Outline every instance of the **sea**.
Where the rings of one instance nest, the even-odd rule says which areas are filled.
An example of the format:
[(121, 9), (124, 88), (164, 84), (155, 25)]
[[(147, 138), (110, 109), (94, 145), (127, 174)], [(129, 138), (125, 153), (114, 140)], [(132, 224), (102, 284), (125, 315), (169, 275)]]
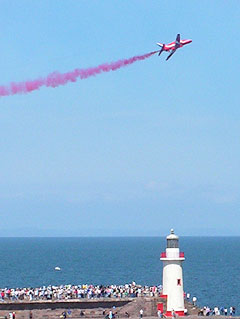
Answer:
[[(72, 284), (76, 285), (85, 284), (101, 284), (105, 285), (114, 284), (120, 285), (134, 281), (138, 284), (145, 285), (158, 285), (162, 283), (162, 263), (160, 259), (160, 253), (166, 250), (166, 237), (113, 237), (97, 238), (75, 237), (73, 238), (0, 238), (0, 288), (33, 287)], [(236, 313), (240, 314), (240, 237), (180, 237), (180, 250), (185, 253), (185, 259), (183, 263), (184, 283), (184, 291), (190, 293), (191, 297), (196, 296), (198, 305), (203, 306), (236, 307)], [(62, 271), (56, 271), (54, 267), (60, 267)]]

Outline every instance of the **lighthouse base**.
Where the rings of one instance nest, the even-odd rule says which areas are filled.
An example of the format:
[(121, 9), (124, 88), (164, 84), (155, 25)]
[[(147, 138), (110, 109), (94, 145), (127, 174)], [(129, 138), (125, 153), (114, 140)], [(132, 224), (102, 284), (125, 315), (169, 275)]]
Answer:
[[(180, 311), (182, 310), (178, 311), (174, 311), (176, 315), (180, 317), (184, 317), (185, 315), (184, 310)], [(173, 311), (167, 311), (165, 314), (166, 317), (173, 317), (172, 312)]]

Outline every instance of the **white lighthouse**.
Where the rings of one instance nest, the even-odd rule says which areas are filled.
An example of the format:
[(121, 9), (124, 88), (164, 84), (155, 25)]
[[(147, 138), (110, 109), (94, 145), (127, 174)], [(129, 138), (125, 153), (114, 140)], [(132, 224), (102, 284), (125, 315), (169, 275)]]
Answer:
[(161, 253), (161, 258), (159, 259), (163, 261), (163, 290), (162, 297), (167, 298), (167, 307), (166, 316), (172, 316), (173, 311), (180, 316), (184, 316), (184, 301), (183, 280), (182, 263), (185, 259), (184, 257), (184, 253), (179, 251), (179, 237), (174, 234), (174, 230), (171, 228), (171, 234), (167, 236), (167, 245), (166, 252)]

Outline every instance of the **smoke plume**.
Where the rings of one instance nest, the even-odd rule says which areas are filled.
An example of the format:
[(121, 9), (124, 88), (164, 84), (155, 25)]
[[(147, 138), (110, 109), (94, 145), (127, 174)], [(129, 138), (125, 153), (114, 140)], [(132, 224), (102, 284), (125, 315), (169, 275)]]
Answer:
[(142, 55), (135, 56), (128, 59), (125, 59), (114, 62), (102, 64), (98, 66), (85, 69), (76, 69), (72, 71), (64, 73), (54, 72), (45, 77), (34, 80), (25, 81), (21, 82), (13, 82), (7, 85), (0, 86), (0, 96), (6, 96), (18, 94), (26, 94), (39, 89), (44, 86), (47, 87), (52, 87), (54, 88), (58, 86), (67, 84), (69, 82), (75, 82), (79, 79), (85, 79), (89, 77), (94, 76), (103, 72), (115, 71), (120, 68), (125, 67), (138, 61), (144, 60), (150, 57), (158, 51), (154, 51), (149, 53)]

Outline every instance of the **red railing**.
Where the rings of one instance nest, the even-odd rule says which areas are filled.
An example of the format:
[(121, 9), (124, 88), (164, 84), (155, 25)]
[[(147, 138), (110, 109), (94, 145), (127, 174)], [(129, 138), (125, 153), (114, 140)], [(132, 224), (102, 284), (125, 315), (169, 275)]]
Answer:
[[(167, 252), (162, 252), (160, 256), (160, 258), (167, 258), (166, 253)], [(180, 252), (179, 254), (179, 258), (184, 258), (184, 252)]]

